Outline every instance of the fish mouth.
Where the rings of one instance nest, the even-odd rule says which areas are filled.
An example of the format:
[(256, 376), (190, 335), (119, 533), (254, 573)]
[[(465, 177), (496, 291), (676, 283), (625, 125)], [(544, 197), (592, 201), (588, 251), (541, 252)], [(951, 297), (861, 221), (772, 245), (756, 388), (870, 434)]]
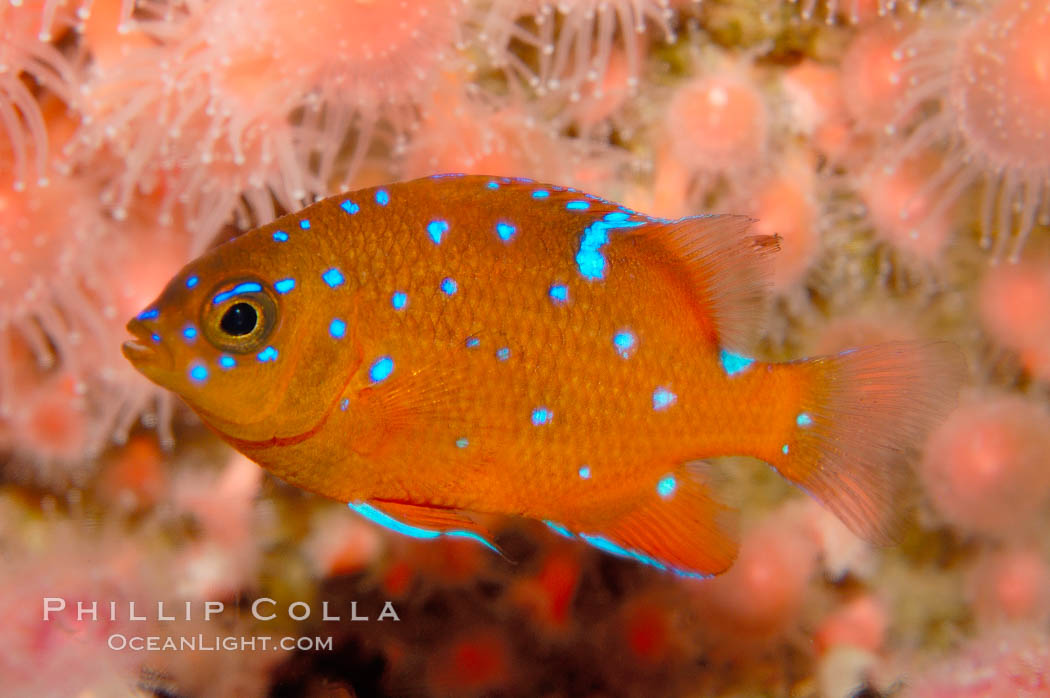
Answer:
[(127, 331), (134, 336), (136, 340), (126, 341), (122, 344), (122, 353), (138, 370), (145, 372), (147, 368), (153, 369), (166, 370), (171, 368), (173, 357), (163, 342), (154, 339), (157, 335), (140, 320), (132, 319), (126, 326)]

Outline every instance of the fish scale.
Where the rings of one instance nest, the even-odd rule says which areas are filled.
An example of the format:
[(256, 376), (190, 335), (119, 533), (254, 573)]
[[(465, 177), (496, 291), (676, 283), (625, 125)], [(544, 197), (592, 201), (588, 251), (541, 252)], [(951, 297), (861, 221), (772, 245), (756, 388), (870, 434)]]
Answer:
[[(713, 494), (708, 470), (687, 463), (721, 454), (758, 456), (827, 505), (862, 536), (888, 541), (899, 520), (894, 501), (905, 481), (901, 455), (949, 402), (961, 362), (943, 345), (889, 345), (783, 364), (752, 362), (737, 355), (756, 331), (775, 238), (748, 235), (749, 220), (739, 216), (704, 216), (674, 221), (655, 219), (572, 189), (508, 178), (439, 176), (338, 195), (238, 237), (191, 262), (128, 328), (138, 339), (125, 345), (125, 354), (146, 376), (178, 393), (222, 438), (276, 475), (296, 485), (349, 503), (355, 511), (406, 534), (468, 536), (494, 547), (494, 537), (477, 513), (528, 516), (604, 550), (685, 575), (718, 573), (730, 565), (736, 550), (732, 511)], [(200, 325), (199, 340), (183, 341), (186, 324)]]

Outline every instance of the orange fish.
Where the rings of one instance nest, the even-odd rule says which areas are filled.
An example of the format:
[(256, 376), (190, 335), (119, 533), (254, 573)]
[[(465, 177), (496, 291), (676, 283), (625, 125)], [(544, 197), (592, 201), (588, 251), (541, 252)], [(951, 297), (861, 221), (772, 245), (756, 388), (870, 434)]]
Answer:
[(154, 303), (127, 325), (136, 340), (124, 344), (125, 356), (150, 379), (176, 392), (229, 444), (289, 483), (346, 502), (362, 514), (412, 536), (457, 535), (492, 541), (477, 512), (530, 516), (606, 551), (686, 575), (716, 574), (730, 566), (737, 548), (731, 509), (715, 499), (707, 470), (689, 463), (720, 455), (757, 456), (826, 505), (857, 533), (873, 541), (890, 540), (899, 511), (895, 503), (905, 480), (904, 456), (951, 401), (961, 365), (956, 351), (942, 344), (889, 344), (788, 363), (762, 363), (741, 357), (755, 334), (776, 237), (747, 236), (750, 219), (729, 214), (671, 221), (652, 218), (573, 189), (501, 177), (439, 176), (334, 196), (226, 242), (184, 267)]

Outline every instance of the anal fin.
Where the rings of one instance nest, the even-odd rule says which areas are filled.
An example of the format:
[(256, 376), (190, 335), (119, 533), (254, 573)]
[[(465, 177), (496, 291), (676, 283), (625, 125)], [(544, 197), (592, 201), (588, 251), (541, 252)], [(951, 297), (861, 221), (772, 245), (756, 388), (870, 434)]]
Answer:
[(378, 500), (371, 500), (363, 502), (349, 502), (350, 508), (371, 521), (408, 537), (423, 539), (434, 539), (442, 536), (471, 539), (481, 543), (502, 556), (502, 552), (492, 541), (492, 534), (486, 527), (477, 522), (464, 511), (452, 508), (434, 507), (409, 503)]
[(578, 530), (548, 521), (547, 525), (562, 535), (572, 532), (580, 539), (606, 552), (631, 559), (687, 577), (705, 577), (723, 572), (732, 564), (738, 550), (735, 510), (716, 500), (701, 468), (688, 465), (663, 477), (639, 506), (598, 528), (580, 526)]

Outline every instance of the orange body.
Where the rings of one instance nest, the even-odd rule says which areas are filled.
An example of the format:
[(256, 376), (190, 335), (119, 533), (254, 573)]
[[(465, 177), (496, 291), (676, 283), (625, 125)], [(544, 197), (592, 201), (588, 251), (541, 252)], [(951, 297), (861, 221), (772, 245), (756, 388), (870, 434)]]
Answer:
[[(487, 177), (443, 177), (417, 180), (330, 198), (237, 238), (190, 264), (128, 329), (145, 341), (126, 352), (146, 375), (180, 393), (230, 444), (290, 483), (346, 502), (368, 502), (390, 517), (437, 530), (467, 530), (486, 536), (470, 512), (513, 514), (551, 521), (602, 547), (685, 572), (718, 572), (730, 563), (736, 549), (726, 508), (714, 501), (701, 473), (684, 464), (715, 455), (750, 455), (763, 459), (822, 499), (859, 532), (877, 539), (887, 533), (899, 471), (890, 458), (914, 439), (944, 397), (952, 363), (940, 350), (902, 345), (791, 364), (732, 363), (758, 319), (768, 255), (776, 249), (775, 238), (746, 237), (748, 219), (729, 215), (661, 222), (588, 195), (547, 185)], [(210, 336), (223, 345), (224, 308), (238, 302), (240, 290), (269, 326), (260, 344), (209, 346)], [(204, 330), (186, 340), (188, 325)]]

